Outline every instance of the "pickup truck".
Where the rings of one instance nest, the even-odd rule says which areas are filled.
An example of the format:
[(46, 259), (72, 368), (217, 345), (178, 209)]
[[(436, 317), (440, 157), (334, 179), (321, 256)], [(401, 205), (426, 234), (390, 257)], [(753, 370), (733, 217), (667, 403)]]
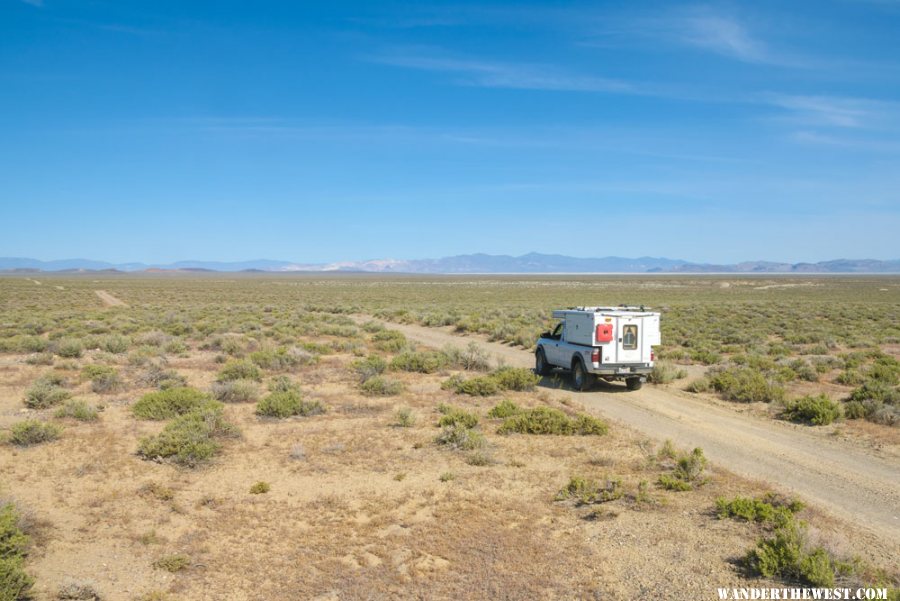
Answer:
[(560, 320), (554, 330), (543, 333), (537, 341), (535, 355), (535, 372), (541, 375), (549, 375), (555, 367), (571, 371), (574, 387), (581, 391), (589, 390), (598, 377), (607, 381), (624, 380), (629, 390), (636, 390), (640, 388), (653, 367), (655, 356), (652, 347), (661, 343), (660, 330), (660, 314), (641, 307), (620, 306), (616, 307), (577, 307), (570, 309), (553, 311), (553, 317)]

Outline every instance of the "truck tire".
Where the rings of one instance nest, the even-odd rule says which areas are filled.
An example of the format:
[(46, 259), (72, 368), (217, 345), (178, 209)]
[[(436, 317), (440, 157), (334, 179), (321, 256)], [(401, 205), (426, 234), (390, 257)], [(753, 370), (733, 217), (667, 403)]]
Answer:
[(626, 386), (628, 390), (637, 390), (641, 389), (643, 381), (640, 377), (630, 377), (626, 379)]
[(552, 367), (546, 360), (546, 356), (542, 348), (538, 348), (535, 354), (535, 373), (541, 376), (546, 376), (550, 374)]
[(593, 385), (595, 381), (595, 376), (587, 371), (583, 363), (580, 359), (576, 359), (573, 363), (572, 368), (572, 377), (573, 385), (576, 390), (584, 392), (590, 389)]

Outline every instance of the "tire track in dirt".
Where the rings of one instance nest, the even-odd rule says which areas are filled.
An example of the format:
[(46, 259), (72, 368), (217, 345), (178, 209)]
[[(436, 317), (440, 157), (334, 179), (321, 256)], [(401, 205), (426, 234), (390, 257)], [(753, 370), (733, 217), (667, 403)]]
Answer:
[(126, 303), (117, 298), (111, 294), (104, 290), (95, 290), (96, 295), (100, 298), (104, 305), (108, 307), (129, 307)]
[[(844, 521), (864, 528), (900, 550), (900, 466), (895, 459), (880, 457), (868, 451), (806, 432), (800, 427), (736, 412), (716, 406), (681, 391), (650, 386), (629, 393), (622, 385), (600, 383), (595, 391), (583, 393), (562, 389), (555, 390), (580, 402), (586, 407), (629, 426), (654, 439), (670, 439), (679, 446), (689, 448), (699, 446), (714, 463), (742, 476), (765, 481), (780, 489), (800, 496), (806, 501)], [(473, 341), (511, 366), (533, 367), (532, 352), (486, 341), (480, 337), (456, 335), (446, 328), (434, 328), (385, 322), (386, 326), (401, 331), (409, 338), (424, 345), (439, 348), (447, 344), (460, 345)]]

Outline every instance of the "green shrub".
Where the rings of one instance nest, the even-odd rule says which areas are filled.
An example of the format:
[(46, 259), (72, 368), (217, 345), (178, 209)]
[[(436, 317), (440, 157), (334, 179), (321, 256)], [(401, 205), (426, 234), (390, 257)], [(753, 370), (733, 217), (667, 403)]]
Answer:
[(270, 392), (286, 392), (295, 391), (300, 392), (299, 384), (287, 376), (282, 375), (274, 377), (270, 380), (267, 387)]
[(70, 400), (56, 411), (54, 415), (57, 418), (71, 418), (80, 421), (95, 421), (99, 418), (97, 409), (88, 405), (84, 400)]
[(0, 601), (17, 601), (33, 598), (29, 595), (35, 581), (24, 571), (24, 562), (29, 542), (29, 538), (21, 528), (21, 518), (14, 504), (6, 502), (0, 505)]
[(160, 434), (143, 438), (139, 443), (138, 454), (147, 460), (170, 459), (181, 466), (194, 467), (210, 459), (220, 451), (222, 438), (237, 436), (237, 429), (224, 419), (221, 404), (210, 402), (202, 407), (178, 416), (168, 423)]
[(180, 572), (192, 566), (192, 562), (190, 556), (183, 554), (176, 554), (162, 557), (153, 563), (153, 567), (175, 573)]
[(676, 367), (669, 362), (660, 360), (655, 362), (651, 372), (648, 378), (650, 382), (658, 384), (668, 384), (675, 380), (683, 378), (687, 376), (687, 371)]
[(246, 360), (232, 360), (225, 364), (225, 365), (219, 373), (217, 379), (220, 382), (235, 380), (252, 380), (260, 383), (262, 379), (262, 373), (259, 367), (253, 362)]
[(487, 444), (484, 436), (479, 432), (459, 424), (443, 427), (441, 432), (436, 439), (436, 443), (458, 450), (470, 451), (482, 448)]
[(806, 423), (814, 425), (827, 425), (840, 418), (842, 413), (840, 404), (833, 401), (825, 394), (809, 395), (787, 401), (781, 414), (782, 418), (790, 421)]
[(843, 407), (843, 414), (848, 419), (864, 419), (868, 413), (866, 407), (861, 401), (847, 401)]
[(447, 359), (448, 365), (469, 371), (488, 371), (490, 368), (490, 361), (488, 353), (475, 342), (470, 342), (464, 350), (450, 345), (446, 346), (442, 349), (442, 353)]
[(498, 434), (506, 434), (515, 433), (545, 435), (602, 435), (607, 433), (608, 427), (602, 420), (583, 414), (578, 415), (575, 419), (569, 417), (560, 410), (548, 407), (539, 407), (526, 411), (524, 411), (505, 420), (498, 430)]
[(372, 339), (376, 348), (386, 352), (399, 352), (406, 348), (408, 344), (406, 337), (400, 331), (384, 329), (373, 334)]
[(716, 499), (716, 508), (719, 519), (733, 518), (746, 521), (781, 526), (785, 525), (792, 519), (794, 514), (803, 509), (803, 505), (800, 501), (781, 499), (772, 492), (761, 498), (754, 498), (738, 496), (730, 500), (720, 497)]
[(50, 353), (43, 352), (30, 355), (25, 360), (27, 364), (32, 365), (43, 365), (48, 366), (53, 365), (54, 361), (54, 355)]
[(755, 548), (746, 555), (745, 562), (752, 571), (767, 578), (781, 577), (790, 580), (797, 580), (815, 587), (834, 587), (837, 566), (831, 556), (822, 547), (808, 548), (805, 524), (792, 519), (784, 525), (776, 529), (774, 536), (760, 540)]
[(784, 398), (785, 390), (781, 385), (771, 381), (763, 374), (751, 368), (730, 368), (710, 374), (709, 378), (711, 387), (725, 399), (740, 402), (766, 402), (779, 401)]
[(398, 409), (395, 415), (394, 425), (398, 427), (411, 427), (415, 424), (416, 418), (411, 409), (407, 407), (403, 407)]
[(879, 381), (869, 381), (852, 391), (847, 400), (860, 402), (871, 401), (887, 404), (895, 405), (900, 404), (900, 388), (894, 387)]
[(706, 469), (707, 461), (701, 448), (696, 448), (690, 453), (682, 453), (678, 455), (675, 466), (672, 473), (659, 475), (658, 484), (665, 489), (676, 491), (688, 491), (706, 482), (701, 477)]
[(179, 387), (146, 394), (132, 406), (132, 411), (135, 416), (142, 419), (157, 420), (163, 420), (186, 414), (206, 406), (215, 407), (221, 405), (214, 401), (206, 394), (190, 387)]
[(91, 381), (91, 387), (92, 391), (99, 394), (114, 392), (120, 390), (124, 387), (124, 383), (115, 368), (104, 365), (87, 365), (82, 368), (82, 376)]
[(268, 493), (271, 489), (270, 483), (263, 481), (259, 481), (252, 485), (250, 489), (250, 494), (263, 494)]
[(497, 383), (498, 388), (502, 390), (523, 391), (530, 391), (534, 389), (541, 380), (540, 376), (534, 373), (531, 369), (510, 367), (502, 367), (491, 373), (490, 377), (494, 378)]
[(56, 354), (65, 358), (81, 358), (84, 348), (81, 340), (70, 338), (64, 338), (57, 341), (56, 348)]
[(215, 382), (212, 386), (212, 394), (217, 400), (228, 403), (249, 402), (256, 402), (259, 398), (260, 392), (257, 383), (251, 380), (231, 380), (223, 382)]
[(44, 409), (58, 404), (70, 398), (72, 395), (59, 384), (64, 380), (54, 375), (38, 378), (29, 388), (26, 392), (26, 396), (24, 402), (27, 407), (34, 409)]
[(164, 368), (156, 364), (151, 364), (144, 373), (138, 379), (139, 383), (147, 386), (159, 388), (161, 390), (184, 387), (187, 385), (187, 379), (182, 375), (173, 370)]
[(301, 365), (309, 365), (318, 362), (318, 356), (299, 347), (280, 347), (273, 350), (261, 350), (251, 353), (249, 357), (252, 362), (263, 369), (279, 371), (286, 370)]
[(554, 499), (560, 501), (574, 498), (578, 504), (589, 504), (607, 502), (621, 498), (625, 494), (620, 478), (607, 479), (601, 483), (593, 479), (577, 476), (571, 478), (568, 484), (557, 493)]
[(305, 400), (300, 392), (296, 390), (282, 392), (273, 392), (257, 403), (256, 414), (262, 416), (282, 419), (294, 416), (310, 416), (319, 414), (324, 412), (324, 408), (318, 400)]
[(458, 426), (466, 428), (473, 428), (478, 425), (479, 419), (477, 415), (457, 408), (447, 407), (442, 409), (442, 415), (437, 425), (441, 427)]
[(382, 376), (375, 376), (366, 380), (360, 385), (360, 389), (363, 394), (367, 396), (393, 396), (399, 394), (403, 391), (404, 387), (401, 382), (389, 379)]
[(103, 337), (100, 341), (99, 348), (107, 352), (114, 354), (122, 354), (126, 352), (130, 345), (130, 340), (124, 336), (116, 334), (112, 334)]
[(387, 368), (388, 364), (382, 357), (375, 355), (371, 355), (363, 359), (357, 360), (352, 363), (352, 367), (358, 376), (361, 384), (372, 378), (378, 376), (384, 373)]
[(712, 385), (709, 378), (705, 377), (702, 377), (697, 379), (690, 382), (685, 388), (686, 391), (694, 393), (700, 393), (707, 392), (712, 389)]
[(848, 386), (857, 386), (863, 384), (866, 380), (865, 376), (857, 369), (845, 369), (834, 380), (836, 383)]
[(431, 374), (441, 369), (448, 363), (447, 357), (442, 353), (434, 351), (416, 351), (408, 350), (396, 356), (391, 362), (389, 367), (393, 370)]
[(25, 447), (57, 440), (61, 434), (62, 428), (55, 424), (43, 422), (37, 420), (29, 419), (13, 424), (9, 432), (8, 441), (12, 444)]
[(464, 394), (472, 396), (488, 396), (499, 393), (500, 389), (495, 378), (487, 375), (472, 378), (465, 380), (460, 378), (454, 379), (452, 378), (446, 382), (447, 388), (451, 389), (460, 394)]
[(517, 415), (522, 412), (522, 409), (512, 401), (507, 399), (505, 399), (488, 411), (487, 416), (493, 419), (505, 419)]

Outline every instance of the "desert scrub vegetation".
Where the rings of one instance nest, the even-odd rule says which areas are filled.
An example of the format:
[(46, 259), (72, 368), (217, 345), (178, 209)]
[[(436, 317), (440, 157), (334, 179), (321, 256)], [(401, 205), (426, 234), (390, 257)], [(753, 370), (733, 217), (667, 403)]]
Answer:
[(359, 379), (361, 385), (371, 378), (382, 375), (387, 370), (388, 364), (383, 358), (377, 355), (370, 355), (362, 359), (355, 360), (350, 366)]
[(258, 382), (262, 382), (262, 373), (260, 367), (254, 362), (247, 360), (233, 360), (226, 363), (217, 376), (217, 381), (224, 382), (235, 380), (250, 380)]
[(155, 363), (150, 363), (146, 368), (144, 372), (137, 378), (137, 382), (142, 385), (157, 388), (164, 390), (175, 388), (185, 387), (187, 383), (187, 379), (182, 375), (171, 369), (168, 369)]
[(707, 460), (701, 448), (695, 448), (691, 453), (677, 453), (670, 441), (666, 441), (658, 454), (661, 464), (665, 467), (671, 463), (671, 471), (660, 475), (657, 482), (659, 486), (666, 490), (681, 492), (693, 490), (696, 486), (701, 486), (707, 482), (704, 473), (707, 466)]
[(702, 392), (710, 389), (716, 391), (723, 399), (745, 403), (782, 401), (786, 395), (783, 385), (753, 368), (747, 367), (731, 367), (714, 370), (706, 377), (692, 383), (687, 390), (694, 392)]
[(623, 497), (624, 491), (621, 478), (614, 477), (598, 480), (575, 475), (554, 497), (554, 501), (562, 501), (574, 498), (577, 504), (582, 505), (609, 502)]
[(249, 490), (250, 494), (258, 495), (259, 494), (265, 494), (271, 491), (271, 485), (267, 482), (263, 481), (259, 481), (253, 484)]
[(384, 329), (376, 332), (372, 336), (372, 340), (376, 349), (386, 352), (397, 353), (405, 349), (408, 345), (408, 341), (403, 333), (395, 330)]
[(497, 430), (498, 434), (510, 434), (514, 433), (544, 435), (605, 435), (608, 431), (608, 425), (600, 419), (584, 414), (579, 414), (574, 417), (570, 417), (560, 410), (553, 408), (541, 406), (526, 411), (522, 411), (507, 418)]
[(400, 394), (404, 389), (402, 382), (378, 375), (369, 378), (362, 382), (359, 387), (363, 395), (370, 396), (394, 396)]
[(449, 367), (453, 367), (467, 371), (489, 371), (491, 366), (490, 363), (490, 358), (487, 352), (475, 342), (470, 342), (464, 349), (450, 345), (445, 346), (441, 351), (447, 359), (447, 363)]
[(57, 405), (71, 397), (71, 393), (63, 387), (66, 382), (65, 378), (57, 374), (48, 374), (39, 378), (27, 389), (24, 402), (27, 407), (33, 409), (44, 409)]
[(140, 440), (138, 448), (138, 455), (145, 459), (152, 460), (171, 459), (174, 463), (187, 467), (195, 467), (209, 460), (219, 453), (222, 447), (222, 439), (238, 437), (239, 433), (236, 427), (225, 420), (222, 405), (213, 401), (209, 401), (201, 407), (178, 416), (171, 420), (158, 435), (146, 437)]
[(57, 341), (54, 346), (55, 352), (58, 356), (65, 358), (80, 358), (84, 351), (84, 346), (81, 340), (73, 338), (64, 338)]
[(61, 436), (62, 428), (58, 425), (33, 419), (29, 419), (13, 424), (10, 429), (7, 436), (8, 442), (13, 445), (23, 447), (33, 446), (42, 443), (55, 441)]
[(209, 404), (215, 405), (210, 396), (198, 390), (188, 387), (179, 387), (146, 394), (131, 406), (132, 412), (137, 418), (152, 420), (166, 420), (197, 410)]
[(682, 368), (678, 368), (669, 362), (664, 360), (654, 362), (654, 366), (648, 378), (651, 383), (660, 384), (667, 384), (679, 379), (687, 377), (687, 371)]
[(806, 395), (802, 397), (786, 401), (780, 415), (781, 419), (813, 425), (827, 425), (842, 417), (843, 412), (840, 404), (832, 400), (824, 394)]
[(252, 380), (230, 380), (222, 382), (214, 382), (211, 388), (211, 392), (214, 398), (220, 401), (228, 403), (255, 402), (259, 399), (260, 391), (258, 384)]
[(82, 377), (91, 382), (91, 390), (96, 393), (101, 394), (113, 393), (124, 389), (124, 383), (116, 369), (112, 367), (104, 365), (91, 364), (83, 367), (81, 371)]
[(446, 405), (441, 405), (438, 409), (441, 415), (437, 424), (438, 427), (444, 427), (459, 426), (469, 429), (476, 427), (479, 423), (479, 419), (477, 415), (459, 408)]
[(297, 416), (310, 416), (323, 413), (325, 409), (319, 400), (306, 400), (298, 389), (292, 389), (284, 391), (272, 392), (257, 403), (256, 414), (263, 417), (269, 417), (281, 419)]
[(730, 518), (773, 526), (782, 526), (788, 523), (795, 514), (803, 510), (804, 504), (798, 500), (788, 499), (772, 493), (768, 493), (762, 497), (745, 497), (737, 496), (729, 500), (723, 497), (716, 498), (716, 512), (719, 519), (725, 519)]
[(852, 391), (843, 404), (844, 415), (849, 419), (864, 419), (877, 423), (893, 426), (900, 425), (900, 387), (876, 381), (871, 381), (865, 383)]
[[(293, 346), (291, 347), (279, 347), (275, 349), (260, 350), (250, 353), (249, 357), (250, 361), (263, 369), (273, 371), (285, 371), (299, 366), (315, 364), (319, 359), (317, 355), (303, 348)], [(257, 379), (244, 377), (243, 379)]]
[(437, 444), (454, 450), (471, 451), (475, 451), (484, 448), (487, 442), (483, 434), (475, 429), (468, 428), (461, 424), (452, 425), (443, 427), (435, 440)]
[(392, 359), (390, 366), (391, 370), (430, 374), (440, 370), (449, 364), (448, 358), (443, 352), (437, 351), (422, 351), (406, 350)]
[(68, 401), (54, 412), (54, 417), (61, 419), (69, 418), (85, 422), (97, 421), (99, 418), (99, 413), (97, 409), (89, 405), (83, 400), (72, 399)]
[(522, 409), (512, 401), (508, 399), (504, 399), (488, 411), (487, 417), (493, 419), (505, 419), (517, 415), (522, 412)]
[(416, 422), (416, 417), (411, 408), (407, 407), (401, 407), (395, 412), (393, 424), (394, 426), (399, 427), (406, 428), (414, 426)]
[(191, 567), (192, 561), (189, 555), (181, 553), (183, 554), (175, 554), (161, 557), (153, 563), (153, 567), (173, 573), (181, 572)]
[(443, 389), (472, 396), (490, 396), (506, 390), (517, 391), (532, 391), (540, 381), (540, 376), (533, 373), (530, 369), (509, 367), (501, 367), (487, 374), (466, 379), (460, 375), (456, 374), (441, 384)]
[(21, 528), (21, 517), (15, 505), (10, 502), (1, 502), (0, 507), (0, 601), (18, 601), (32, 598), (30, 592), (35, 581), (25, 572), (24, 564), (31, 538)]

